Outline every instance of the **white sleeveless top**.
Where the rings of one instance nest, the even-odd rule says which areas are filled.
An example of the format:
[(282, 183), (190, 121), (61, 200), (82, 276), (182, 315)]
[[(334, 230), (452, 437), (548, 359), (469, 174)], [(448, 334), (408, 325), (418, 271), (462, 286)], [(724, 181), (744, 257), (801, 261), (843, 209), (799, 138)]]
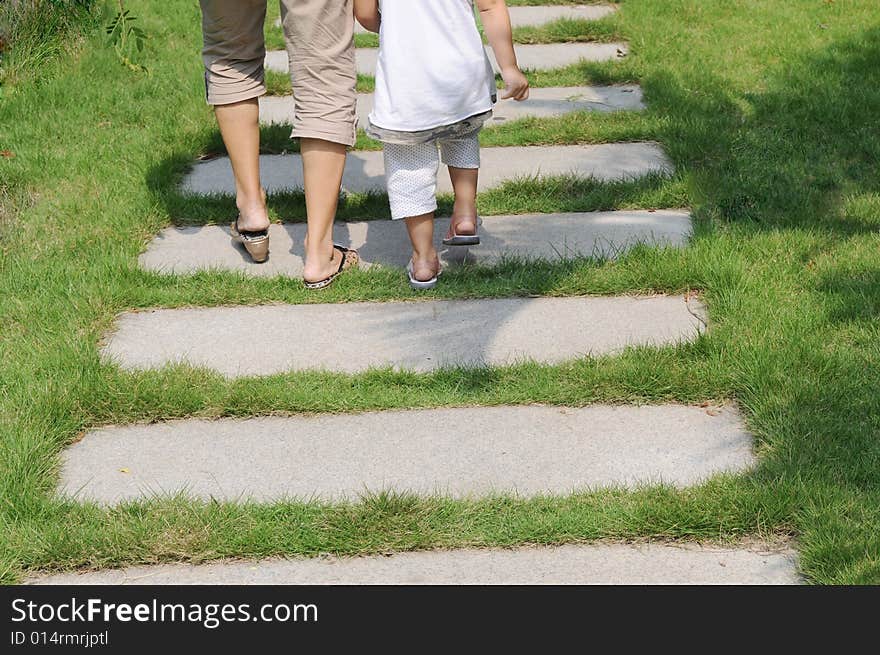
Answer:
[(381, 23), (380, 40), (373, 109), (370, 115), (370, 124), (383, 129), (404, 132), (417, 132), (453, 124), (462, 120), (491, 110), (495, 88), (494, 73), (487, 57), (475, 20), (473, 0), (380, 0)]

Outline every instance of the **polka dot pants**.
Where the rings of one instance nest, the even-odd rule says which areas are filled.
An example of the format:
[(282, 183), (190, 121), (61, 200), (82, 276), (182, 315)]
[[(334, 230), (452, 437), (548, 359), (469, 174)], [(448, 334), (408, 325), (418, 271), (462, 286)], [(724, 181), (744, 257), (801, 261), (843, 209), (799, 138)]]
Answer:
[(439, 163), (456, 168), (469, 169), (478, 169), (480, 165), (480, 154), (478, 133), (458, 138), (440, 140), (422, 144), (383, 144), (387, 187), (391, 210), (392, 219), (396, 220), (427, 214), (437, 209), (436, 192)]

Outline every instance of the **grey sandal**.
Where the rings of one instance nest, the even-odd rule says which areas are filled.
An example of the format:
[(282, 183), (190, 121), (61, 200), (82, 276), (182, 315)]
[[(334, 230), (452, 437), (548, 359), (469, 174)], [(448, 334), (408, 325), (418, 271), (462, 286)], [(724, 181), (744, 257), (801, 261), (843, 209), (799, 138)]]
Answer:
[[(462, 234), (457, 234), (453, 225), (451, 225), (450, 228), (452, 233), (452, 237), (447, 237), (442, 240), (443, 245), (450, 246), (472, 246), (480, 244), (480, 237), (478, 233), (470, 234), (472, 235)], [(477, 230), (481, 222), (478, 216), (476, 218), (475, 223)]]

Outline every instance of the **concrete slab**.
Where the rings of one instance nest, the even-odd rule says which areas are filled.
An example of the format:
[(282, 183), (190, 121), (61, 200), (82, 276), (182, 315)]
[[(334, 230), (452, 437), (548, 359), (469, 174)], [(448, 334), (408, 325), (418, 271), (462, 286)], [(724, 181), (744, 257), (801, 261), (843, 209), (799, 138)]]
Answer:
[[(593, 4), (587, 5), (526, 6), (513, 6), (509, 8), (512, 27), (538, 27), (561, 19), (574, 20), (598, 20), (616, 12), (616, 7), (612, 5)], [(361, 34), (369, 32), (356, 22), (355, 27), (355, 32)], [(280, 18), (273, 23), (277, 27), (281, 27), (281, 22)]]
[[(549, 70), (576, 64), (582, 61), (597, 62), (612, 61), (625, 56), (629, 51), (626, 43), (606, 43), (576, 42), (569, 43), (535, 44), (519, 45), (515, 47), (520, 68), (524, 70)], [(355, 54), (357, 73), (364, 75), (375, 75), (378, 55), (378, 48), (357, 48)], [(289, 57), (286, 50), (275, 50), (266, 52), (265, 69), (285, 74), (289, 72)], [(496, 71), (499, 70), (492, 49), (487, 47), (487, 53)]]
[(71, 573), (29, 579), (30, 584), (127, 584), (150, 585), (192, 584), (227, 585), (259, 584), (280, 585), (465, 584), (469, 585), (554, 584), (658, 584), (791, 585), (801, 583), (794, 554), (791, 550), (710, 547), (694, 545), (631, 545), (602, 544), (512, 549), (429, 551), (351, 558), (276, 559), (259, 561), (231, 561), (198, 566), (184, 564), (142, 567), (77, 574)]
[[(117, 330), (102, 349), (103, 356), (126, 369), (152, 369), (179, 362), (215, 370), (229, 377), (265, 375), (298, 370), (323, 370), (356, 373), (380, 366), (423, 372), (450, 366), (499, 366), (529, 360), (545, 363), (556, 363), (584, 356), (614, 353), (633, 345), (668, 345), (695, 339), (704, 327), (700, 303), (680, 296), (622, 297), (519, 298), (449, 301), (284, 305), (169, 309), (125, 313), (119, 318)], [(304, 326), (321, 326), (306, 338), (300, 338)], [(246, 349), (232, 344), (254, 344)]]
[[(464, 263), (490, 265), (510, 256), (530, 260), (538, 259), (555, 260), (589, 256), (613, 258), (623, 254), (636, 244), (656, 244), (680, 247), (686, 243), (691, 231), (691, 217), (686, 211), (660, 210), (502, 216), (484, 217), (481, 229), (482, 245), (470, 248), (442, 246), (440, 241), (448, 228), (449, 218), (436, 219), (435, 240), (445, 268)], [(304, 222), (270, 226), (271, 251), (269, 261), (256, 265), (242, 247), (231, 241), (228, 226), (213, 226), (168, 228), (160, 232), (140, 258), (140, 265), (147, 270), (171, 274), (184, 274), (207, 270), (235, 271), (259, 277), (302, 276), (304, 261), (303, 243), (306, 231)], [(375, 264), (403, 268), (407, 265), (411, 251), (405, 227), (396, 221), (374, 221), (339, 223), (334, 226), (335, 241), (358, 249), (365, 269)]]
[(753, 466), (752, 439), (734, 408), (707, 409), (677, 405), (654, 406), (593, 406), (581, 408), (522, 406), (389, 411), (362, 414), (207, 421), (191, 419), (169, 423), (95, 429), (64, 452), (60, 494), (107, 504), (157, 495), (183, 493), (200, 499), (274, 501), (289, 499), (358, 500), (364, 493), (385, 491), (466, 498), (501, 492), (525, 497), (543, 494), (561, 495), (602, 487), (662, 483), (684, 488), (720, 472), (741, 472)]
[(614, 5), (592, 4), (588, 5), (562, 5), (540, 6), (513, 6), (509, 8), (512, 27), (539, 27), (548, 23), (563, 19), (570, 20), (599, 20), (614, 13), (617, 9)]
[[(613, 112), (618, 111), (635, 111), (644, 109), (642, 90), (638, 85), (616, 85), (612, 86), (555, 87), (531, 89), (529, 100), (522, 102), (503, 100), (496, 104), (493, 117), (486, 125), (495, 126), (522, 118), (552, 118), (579, 111)], [(265, 96), (260, 98), (260, 119), (263, 124), (293, 124), (294, 109), (292, 96)], [(373, 94), (358, 94), (358, 115), (360, 127), (365, 127), (372, 108)]]
[[(505, 182), (525, 178), (555, 176), (573, 174), (580, 177), (591, 177), (603, 181), (632, 179), (652, 173), (670, 174), (674, 168), (659, 144), (647, 142), (570, 146), (543, 146), (484, 148), (481, 155), (480, 189), (484, 190), (500, 186)], [(343, 189), (350, 192), (385, 191), (383, 154), (379, 151), (355, 151), (349, 153), (343, 178)], [(183, 179), (182, 192), (194, 194), (217, 194), (234, 195), (235, 185), (228, 157), (219, 157), (212, 160), (195, 163), (191, 172)], [(265, 155), (260, 157), (262, 183), (268, 193), (301, 190), (303, 185), (301, 158), (299, 154)], [(448, 174), (439, 174), (437, 188), (439, 193), (450, 193), (452, 189)]]
[[(612, 61), (625, 57), (629, 51), (628, 43), (604, 43), (576, 42), (574, 43), (561, 43), (516, 45), (515, 49), (519, 66), (523, 71), (534, 70), (550, 70), (562, 68), (583, 62), (601, 62)], [(496, 72), (501, 72), (493, 51), (490, 47), (485, 49)]]

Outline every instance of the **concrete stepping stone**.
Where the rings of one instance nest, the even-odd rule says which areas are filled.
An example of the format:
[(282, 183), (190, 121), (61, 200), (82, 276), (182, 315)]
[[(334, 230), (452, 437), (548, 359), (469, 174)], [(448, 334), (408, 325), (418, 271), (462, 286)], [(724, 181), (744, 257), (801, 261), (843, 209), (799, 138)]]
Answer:
[[(441, 246), (440, 239), (448, 230), (449, 218), (441, 218), (436, 221), (435, 232), (442, 263), (447, 267), (462, 263), (494, 264), (506, 257), (553, 260), (586, 257), (614, 258), (624, 253), (638, 243), (684, 246), (691, 232), (691, 217), (686, 211), (665, 210), (499, 216), (484, 217), (481, 229), (482, 245), (470, 248)], [(156, 237), (140, 259), (141, 266), (147, 270), (171, 274), (184, 274), (207, 270), (228, 270), (261, 277), (302, 275), (306, 227), (304, 222), (270, 226), (271, 250), (269, 261), (256, 265), (240, 245), (232, 243), (228, 226), (168, 227)], [(400, 223), (384, 220), (338, 223), (334, 227), (335, 240), (358, 249), (365, 267), (375, 264), (404, 268), (409, 260), (411, 249), (406, 231)]]
[(229, 561), (196, 566), (185, 564), (133, 567), (128, 569), (51, 575), (27, 580), (31, 584), (113, 584), (164, 585), (187, 584), (230, 585), (381, 584), (572, 584), (658, 584), (787, 585), (800, 584), (796, 557), (792, 550), (741, 546), (727, 548), (695, 545), (627, 544), (598, 544), (506, 549), (427, 551), (350, 558), (328, 557), (305, 559), (276, 559), (257, 561)]
[[(628, 49), (627, 43), (606, 43), (576, 42), (572, 43), (533, 44), (516, 45), (518, 63), (523, 70), (547, 70), (569, 66), (583, 61), (598, 62), (611, 61), (627, 55)], [(357, 73), (364, 75), (375, 75), (378, 55), (378, 48), (358, 48), (355, 53)], [(274, 50), (266, 52), (265, 65), (267, 70), (285, 74), (289, 72), (289, 57), (286, 50)], [(497, 73), (499, 69), (491, 48), (487, 48), (487, 53)]]
[[(567, 5), (545, 6), (517, 6), (509, 7), (512, 27), (538, 27), (561, 19), (574, 20), (598, 20), (616, 12), (616, 7), (612, 5)], [(361, 34), (369, 32), (355, 21), (355, 32)], [(277, 27), (282, 27), (280, 18), (273, 23)]]
[[(486, 190), (516, 179), (574, 174), (580, 177), (592, 177), (601, 181), (627, 180), (654, 173), (671, 174), (674, 168), (659, 144), (647, 142), (589, 145), (482, 148), (481, 156), (480, 189)], [(385, 183), (383, 155), (381, 151), (352, 151), (348, 156), (342, 184), (344, 190), (350, 192), (385, 192)], [(235, 187), (229, 158), (225, 156), (194, 164), (192, 170), (183, 180), (182, 192), (202, 195), (213, 194), (234, 195)], [(299, 154), (280, 155), (261, 155), (260, 160), (262, 183), (268, 194), (302, 189), (302, 162)], [(437, 189), (439, 193), (449, 193), (453, 190), (447, 174), (440, 174)]]
[[(217, 371), (229, 377), (273, 374), (298, 370), (323, 370), (355, 373), (378, 367), (392, 367), (405, 370), (428, 371), (447, 366), (500, 366), (528, 360), (554, 364), (583, 356), (614, 353), (633, 345), (667, 345), (695, 339), (704, 327), (703, 308), (697, 301), (679, 296), (620, 297), (520, 298), (449, 301), (283, 305), (169, 309), (123, 313), (117, 329), (102, 349), (103, 356), (126, 369), (150, 369), (181, 362)], [(304, 326), (316, 327), (303, 339)], [(230, 347), (242, 343), (256, 344), (250, 348)]]
[(707, 409), (677, 405), (654, 406), (594, 406), (579, 408), (524, 406), (437, 409), (307, 417), (272, 417), (241, 420), (190, 420), (94, 430), (64, 452), (59, 492), (77, 499), (108, 504), (178, 492), (202, 499), (272, 501), (289, 499), (358, 500), (364, 493), (385, 491), (466, 498), (501, 492), (527, 497), (542, 494), (566, 494), (600, 487), (663, 483), (685, 488), (720, 472), (741, 472), (753, 466), (752, 439), (734, 408)]
[[(629, 49), (626, 43), (607, 43), (575, 42), (573, 43), (561, 43), (516, 45), (515, 49), (519, 66), (523, 71), (534, 70), (549, 70), (562, 68), (582, 62), (601, 62), (612, 61), (627, 56)], [(496, 73), (501, 72), (492, 48), (487, 48), (486, 51)]]
[[(563, 19), (572, 20), (598, 20), (615, 12), (617, 8), (612, 5), (558, 5), (554, 6), (517, 6), (509, 7), (512, 27), (539, 27), (548, 23)], [(356, 22), (355, 27), (356, 33), (367, 33), (369, 32)], [(280, 21), (276, 24), (280, 25)]]
[[(494, 114), (489, 127), (525, 117), (552, 118), (579, 111), (594, 111), (603, 113), (627, 110), (644, 110), (642, 90), (638, 85), (616, 85), (612, 86), (555, 87), (531, 89), (529, 100), (523, 102), (501, 101), (495, 105)], [(294, 113), (293, 96), (265, 96), (260, 99), (260, 119), (263, 124), (292, 124)], [(361, 127), (366, 127), (373, 101), (373, 94), (358, 94), (358, 119)]]
[(512, 27), (538, 27), (559, 20), (598, 20), (606, 17), (616, 12), (617, 8), (613, 5), (592, 4), (588, 5), (562, 5), (540, 6), (517, 6), (509, 7)]

